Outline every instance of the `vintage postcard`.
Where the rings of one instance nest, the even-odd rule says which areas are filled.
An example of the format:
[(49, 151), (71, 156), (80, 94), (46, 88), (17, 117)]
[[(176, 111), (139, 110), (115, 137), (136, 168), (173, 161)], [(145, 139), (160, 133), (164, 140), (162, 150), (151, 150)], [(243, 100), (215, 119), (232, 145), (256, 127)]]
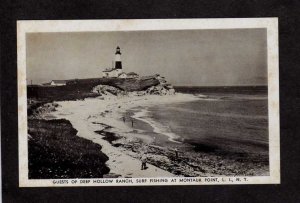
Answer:
[(17, 21), (18, 63), (19, 162), (19, 187), (106, 186), (248, 184), (280, 184), (280, 176), (278, 34), (278, 18), (246, 18), (244, 19), (172, 19), (130, 20), (93, 20)]

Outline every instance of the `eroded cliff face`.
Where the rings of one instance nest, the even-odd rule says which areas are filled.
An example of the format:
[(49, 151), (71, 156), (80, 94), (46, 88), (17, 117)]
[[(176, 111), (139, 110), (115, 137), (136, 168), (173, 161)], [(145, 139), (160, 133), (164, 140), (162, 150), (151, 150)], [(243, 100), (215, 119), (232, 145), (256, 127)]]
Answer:
[(124, 81), (126, 82), (115, 85), (118, 87), (116, 87), (108, 85), (98, 85), (93, 88), (92, 93), (96, 93), (100, 96), (104, 96), (105, 97), (106, 95), (111, 96), (111, 95), (118, 96), (122, 96), (126, 95), (131, 96), (155, 95), (171, 95), (175, 94), (175, 90), (172, 85), (168, 84), (167, 84), (156, 79), (158, 82), (148, 82), (153, 80), (152, 79), (151, 77), (150, 80), (140, 80), (132, 79), (134, 80), (128, 79)]
[(147, 89), (150, 87), (160, 84), (159, 80), (158, 80), (154, 77), (143, 77), (145, 78), (133, 79), (135, 78), (130, 79), (126, 79), (118, 80), (117, 78), (111, 86), (114, 86), (128, 92), (137, 91), (142, 91)]
[(67, 86), (76, 86), (80, 85), (82, 87), (86, 86), (87, 87), (101, 85), (106, 85), (118, 88), (119, 89), (129, 92), (134, 91), (141, 91), (145, 90), (150, 87), (153, 86), (160, 84), (160, 81), (155, 77), (157, 76), (144, 76), (146, 77), (134, 78), (103, 78), (85, 79), (81, 79), (71, 80), (67, 82)]
[(152, 76), (146, 76), (138, 78), (100, 78), (86, 79), (82, 79), (68, 80), (67, 85), (61, 86), (28, 86), (27, 90), (28, 98), (47, 102), (68, 100), (72, 100), (83, 99), (89, 97), (95, 97), (99, 96), (98, 91), (93, 91), (95, 87), (101, 85), (110, 86), (116, 88), (121, 91), (127, 92), (138, 92), (142, 94), (146, 93), (149, 94), (156, 94), (163, 95), (168, 94), (175, 91), (171, 85), (167, 84), (165, 80), (161, 77), (157, 75)]

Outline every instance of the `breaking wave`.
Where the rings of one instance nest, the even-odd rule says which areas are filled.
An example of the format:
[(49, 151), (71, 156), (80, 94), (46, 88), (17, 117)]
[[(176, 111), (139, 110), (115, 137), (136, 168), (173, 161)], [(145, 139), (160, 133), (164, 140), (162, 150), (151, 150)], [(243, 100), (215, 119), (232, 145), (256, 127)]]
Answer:
[(172, 130), (167, 126), (162, 125), (162, 124), (155, 121), (149, 117), (149, 111), (145, 109), (141, 109), (140, 111), (135, 113), (132, 117), (133, 118), (144, 122), (148, 124), (152, 127), (154, 132), (160, 134), (167, 136), (169, 141), (177, 143), (182, 143), (178, 140), (180, 140), (180, 136), (177, 135), (170, 131)]

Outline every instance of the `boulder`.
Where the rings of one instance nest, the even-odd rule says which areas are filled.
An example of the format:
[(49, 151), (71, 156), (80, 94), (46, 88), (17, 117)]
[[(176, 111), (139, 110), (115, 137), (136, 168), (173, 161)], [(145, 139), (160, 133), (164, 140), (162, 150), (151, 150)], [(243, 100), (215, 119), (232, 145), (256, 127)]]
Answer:
[(174, 88), (167, 87), (166, 85), (160, 84), (159, 85), (153, 86), (147, 89), (146, 92), (147, 94), (156, 95), (171, 95), (175, 94), (175, 92)]
[(112, 85), (98, 85), (93, 88), (92, 92), (95, 93), (99, 94), (100, 96), (111, 95), (117, 96), (122, 95), (142, 96), (145, 95), (173, 95), (175, 94), (175, 90), (172, 85), (166, 83), (164, 79), (163, 81), (157, 79), (155, 75), (153, 76), (146, 76), (136, 79), (119, 79), (121, 80), (116, 79)]
[(145, 90), (150, 87), (160, 84), (160, 82), (153, 76), (149, 76), (147, 77), (143, 77), (135, 79), (135, 78), (126, 79), (120, 80), (115, 80), (114, 85), (115, 86), (125, 91), (131, 92), (134, 91), (141, 91)]
[(104, 85), (98, 85), (94, 87), (92, 91), (93, 93), (97, 93), (101, 96), (106, 95), (115, 95), (113, 96), (121, 95), (125, 95), (126, 93), (124, 91), (112, 86)]

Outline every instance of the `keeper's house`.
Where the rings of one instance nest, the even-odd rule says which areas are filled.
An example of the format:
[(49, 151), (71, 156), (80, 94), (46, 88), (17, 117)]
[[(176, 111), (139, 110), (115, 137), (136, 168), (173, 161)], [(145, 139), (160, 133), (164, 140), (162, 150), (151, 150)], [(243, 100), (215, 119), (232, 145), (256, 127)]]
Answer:
[(67, 84), (67, 80), (52, 80), (52, 81), (48, 83), (44, 83), (43, 86), (63, 86)]

